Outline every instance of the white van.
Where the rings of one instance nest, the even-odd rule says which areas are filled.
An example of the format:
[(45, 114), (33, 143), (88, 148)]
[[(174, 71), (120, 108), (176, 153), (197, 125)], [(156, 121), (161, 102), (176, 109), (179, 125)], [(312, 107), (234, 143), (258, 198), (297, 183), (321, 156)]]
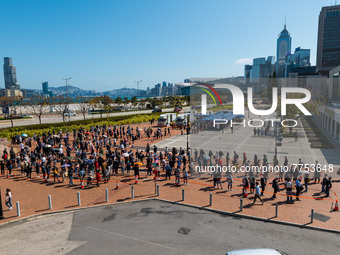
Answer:
[(288, 255), (287, 253), (274, 249), (268, 249), (260, 248), (258, 249), (248, 249), (236, 250), (227, 252), (227, 255)]

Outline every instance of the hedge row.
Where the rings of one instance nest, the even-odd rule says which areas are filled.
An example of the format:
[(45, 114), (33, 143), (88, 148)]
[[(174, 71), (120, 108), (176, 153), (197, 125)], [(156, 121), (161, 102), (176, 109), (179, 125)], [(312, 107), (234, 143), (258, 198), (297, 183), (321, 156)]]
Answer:
[[(67, 127), (68, 131), (72, 131), (74, 128), (78, 129), (82, 127), (89, 129), (93, 126), (98, 125), (102, 126), (104, 125), (108, 126), (119, 125), (124, 125), (140, 123), (149, 122), (152, 118), (157, 119), (160, 115), (158, 112), (153, 114), (141, 114), (135, 115), (117, 116), (111, 117), (81, 120), (67, 122)], [(47, 133), (54, 130), (57, 132), (61, 129), (63, 132), (66, 131), (66, 126), (64, 122), (59, 123), (40, 124), (24, 126), (17, 127), (13, 127), (0, 129), (0, 137), (10, 139), (14, 136), (23, 134), (26, 134), (31, 137), (35, 134), (41, 136), (45, 132)]]

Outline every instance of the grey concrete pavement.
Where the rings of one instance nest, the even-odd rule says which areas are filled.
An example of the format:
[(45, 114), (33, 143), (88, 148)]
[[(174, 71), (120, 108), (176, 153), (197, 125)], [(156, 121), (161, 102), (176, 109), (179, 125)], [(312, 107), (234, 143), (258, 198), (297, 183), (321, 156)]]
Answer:
[(68, 241), (68, 235), (71, 230), (73, 214), (70, 213), (56, 215), (44, 216), (33, 218), (23, 223), (8, 224), (0, 228), (0, 254), (5, 254), (20, 255), (24, 254), (31, 255), (43, 255), (66, 254), (79, 246), (84, 244), (86, 242)]
[(86, 209), (64, 214), (55, 214), (38, 218), (22, 223), (11, 224), (0, 228), (1, 237), (0, 250), (6, 254), (29, 254), (67, 254), (71, 255), (90, 254), (225, 254), (228, 250), (248, 248), (275, 248), (280, 249), (290, 254), (308, 255), (325, 254), (337, 254), (340, 247), (338, 234), (256, 221), (227, 216), (190, 207), (154, 200)]
[[(217, 151), (222, 151), (225, 157), (227, 152), (229, 152), (231, 160), (233, 157), (233, 152), (236, 151), (239, 155), (239, 159), (242, 160), (242, 155), (245, 151), (248, 159), (252, 162), (255, 153), (262, 162), (263, 154), (267, 154), (269, 162), (273, 162), (273, 157), (275, 154), (275, 143), (274, 128), (271, 128), (268, 136), (258, 137), (254, 137), (253, 128), (247, 125), (245, 127), (238, 125), (235, 125), (233, 134), (230, 129), (226, 129), (224, 133), (221, 132), (223, 131), (213, 130), (202, 131), (196, 134), (189, 135), (189, 142), (191, 151), (203, 149), (207, 154), (210, 150), (214, 153)], [(322, 166), (333, 164), (334, 166), (334, 174), (340, 166), (340, 149), (335, 149), (323, 150), (310, 148), (308, 140), (300, 121), (298, 121), (297, 129), (299, 136), (297, 143), (294, 138), (284, 138), (281, 146), (277, 146), (277, 152), (279, 163), (283, 164), (286, 155), (290, 164), (297, 163), (301, 157), (303, 164), (314, 164), (317, 159)], [(187, 140), (186, 134), (181, 136), (172, 137), (166, 140), (156, 143), (157, 147), (162, 148), (168, 147), (169, 149), (173, 147), (178, 147), (186, 148)], [(246, 118), (246, 124), (251, 117), (254, 119), (259, 117), (250, 114), (250, 118)], [(276, 118), (267, 116), (265, 117), (261, 117), (260, 119), (274, 119)]]

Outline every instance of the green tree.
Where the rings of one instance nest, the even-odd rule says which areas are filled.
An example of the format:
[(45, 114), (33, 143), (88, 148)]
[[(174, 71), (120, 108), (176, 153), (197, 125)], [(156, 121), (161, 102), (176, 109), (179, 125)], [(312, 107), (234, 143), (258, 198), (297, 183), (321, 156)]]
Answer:
[(114, 101), (114, 103), (115, 103), (119, 106), (121, 103), (122, 105), (123, 99), (122, 98), (118, 96)]

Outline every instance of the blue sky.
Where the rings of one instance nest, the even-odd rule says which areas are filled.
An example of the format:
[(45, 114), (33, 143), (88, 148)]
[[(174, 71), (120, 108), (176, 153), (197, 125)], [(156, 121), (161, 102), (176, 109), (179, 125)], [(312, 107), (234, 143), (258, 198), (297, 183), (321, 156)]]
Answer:
[[(0, 57), (12, 57), (17, 70), (18, 81), (22, 88), (41, 88), (42, 81), (48, 81), (50, 86), (64, 86), (63, 78), (72, 77), (69, 84), (86, 89), (101, 91), (124, 87), (136, 87), (135, 80), (144, 80), (140, 84), (140, 88), (153, 87), (156, 83), (164, 81), (177, 83), (191, 77), (225, 77), (243, 75), (244, 61), (240, 60), (267, 56), (276, 54), (276, 39), (283, 28), (285, 14), (287, 18), (287, 28), (292, 37), (292, 49), (299, 47), (311, 49), (311, 62), (315, 64), (317, 40), (318, 17), (321, 7), (331, 5), (331, 0), (287, 0), (283, 1), (271, 0), (239, 0), (235, 1), (219, 0), (147, 0), (143, 1), (131, 0), (0, 0), (0, 22), (1, 26)], [(0, 87), (4, 88), (4, 82), (1, 76)]]

